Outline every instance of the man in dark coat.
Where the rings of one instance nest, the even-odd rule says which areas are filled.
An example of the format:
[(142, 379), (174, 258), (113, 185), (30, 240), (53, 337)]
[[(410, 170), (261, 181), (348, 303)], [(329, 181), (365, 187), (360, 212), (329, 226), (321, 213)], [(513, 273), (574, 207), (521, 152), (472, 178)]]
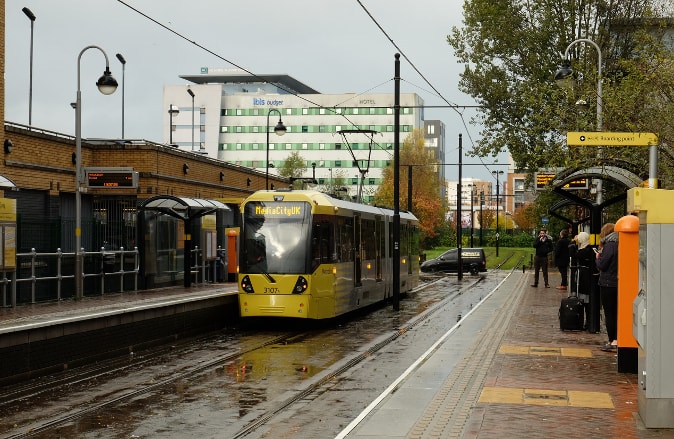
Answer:
[(534, 263), (535, 278), (532, 287), (538, 287), (539, 275), (541, 270), (543, 273), (543, 277), (545, 288), (550, 288), (548, 277), (548, 254), (554, 250), (554, 246), (551, 238), (547, 234), (547, 229), (541, 229), (538, 236), (534, 241), (533, 246), (535, 250)]
[(555, 246), (554, 255), (554, 261), (561, 275), (561, 285), (555, 288), (561, 290), (567, 290), (568, 284), (569, 249), (570, 241), (568, 237), (568, 230), (561, 230), (560, 233), (559, 238)]

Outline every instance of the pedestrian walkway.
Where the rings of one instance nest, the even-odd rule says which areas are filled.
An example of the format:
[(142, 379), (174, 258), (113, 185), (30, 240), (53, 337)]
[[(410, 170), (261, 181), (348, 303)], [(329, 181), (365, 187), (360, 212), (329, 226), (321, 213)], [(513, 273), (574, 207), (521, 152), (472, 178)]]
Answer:
[[(674, 429), (645, 429), (638, 416), (636, 374), (617, 373), (617, 354), (600, 351), (600, 347), (606, 340), (606, 333), (566, 332), (559, 330), (558, 311), (561, 299), (567, 295), (566, 291), (531, 287), (531, 273), (513, 273), (476, 308), (445, 335), (397, 381), (336, 437), (353, 439), (396, 438), (554, 438), (571, 437), (624, 438), (674, 438)], [(557, 285), (559, 280), (551, 273), (551, 285)]]

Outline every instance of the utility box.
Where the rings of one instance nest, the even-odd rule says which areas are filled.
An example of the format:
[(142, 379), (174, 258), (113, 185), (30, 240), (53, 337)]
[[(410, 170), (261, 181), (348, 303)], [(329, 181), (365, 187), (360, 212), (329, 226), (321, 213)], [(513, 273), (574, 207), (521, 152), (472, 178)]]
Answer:
[(674, 278), (671, 262), (674, 258), (674, 211), (671, 207), (674, 203), (674, 191), (645, 188), (633, 188), (628, 191), (627, 202), (628, 211), (637, 215), (639, 219), (639, 292), (633, 303), (633, 334), (638, 344), (638, 410), (644, 424), (647, 428), (674, 428), (674, 376), (671, 372), (674, 365), (674, 344), (671, 339), (674, 332), (674, 296), (672, 289)]

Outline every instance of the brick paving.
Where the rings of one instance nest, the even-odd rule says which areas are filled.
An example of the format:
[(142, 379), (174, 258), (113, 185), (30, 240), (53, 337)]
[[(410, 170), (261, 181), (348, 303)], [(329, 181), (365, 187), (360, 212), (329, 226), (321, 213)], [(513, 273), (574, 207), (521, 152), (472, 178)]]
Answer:
[[(557, 401), (554, 395), (544, 395), (551, 400), (531, 401), (533, 404), (517, 404), (490, 402), (478, 402), (472, 409), (463, 437), (472, 439), (589, 437), (608, 438), (674, 438), (674, 429), (646, 429), (639, 419), (637, 397), (637, 374), (617, 372), (617, 354), (600, 351), (600, 347), (606, 340), (603, 320), (600, 334), (560, 331), (558, 313), (561, 298), (568, 295), (566, 291), (529, 287), (527, 282), (525, 291), (502, 340), (501, 349), (494, 357), (483, 386), (512, 389), (543, 389), (547, 391), (567, 391), (597, 392), (610, 395), (614, 408), (592, 408), (572, 405), (560, 400), (565, 392), (557, 392)], [(591, 356), (558, 355), (562, 347), (586, 350)], [(558, 280), (551, 274), (551, 284), (556, 285)], [(527, 354), (516, 353), (519, 346)], [(543, 355), (534, 355), (532, 351), (539, 351)], [(534, 345), (537, 349), (523, 349)]]

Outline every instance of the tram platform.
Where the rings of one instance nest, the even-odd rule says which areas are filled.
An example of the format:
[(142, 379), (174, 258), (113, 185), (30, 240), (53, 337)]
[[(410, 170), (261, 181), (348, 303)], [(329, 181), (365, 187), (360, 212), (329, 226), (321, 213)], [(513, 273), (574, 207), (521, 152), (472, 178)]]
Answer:
[(515, 272), (511, 274), (459, 323), (446, 334), (440, 335), (436, 344), (356, 418), (336, 437), (353, 439), (398, 438), (553, 438), (570, 437), (633, 438), (674, 438), (674, 429), (645, 429), (638, 413), (637, 374), (618, 373), (617, 354), (599, 349), (607, 341), (603, 321), (601, 333), (560, 331), (558, 316), (560, 300), (568, 294), (553, 287), (559, 284), (559, 276), (550, 275), (553, 288), (531, 288), (532, 273)]

